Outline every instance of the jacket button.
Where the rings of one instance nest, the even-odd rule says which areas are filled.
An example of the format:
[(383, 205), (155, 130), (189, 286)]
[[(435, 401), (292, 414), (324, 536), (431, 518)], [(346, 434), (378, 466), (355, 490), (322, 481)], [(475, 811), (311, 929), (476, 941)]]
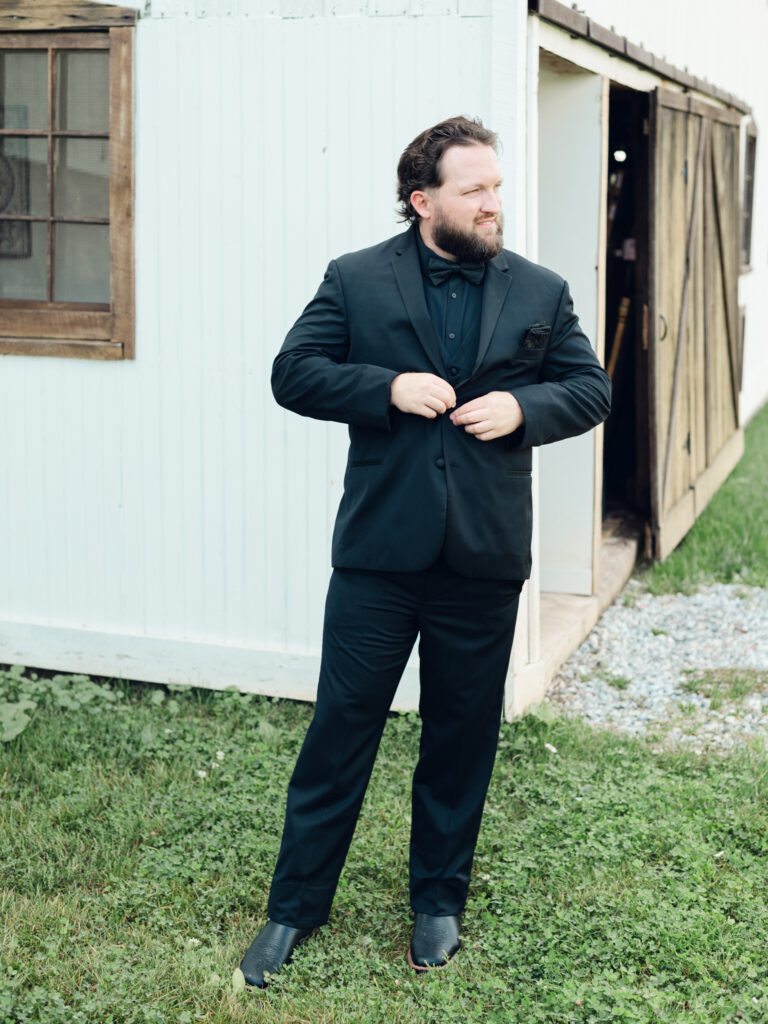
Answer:
[(445, 467), (445, 462), (444, 458), (440, 457), (441, 458), (436, 459), (435, 464), (439, 469), (444, 469)]
[(459, 372), (459, 371), (458, 367), (452, 366), (449, 369), (449, 374), (452, 376), (456, 376)]

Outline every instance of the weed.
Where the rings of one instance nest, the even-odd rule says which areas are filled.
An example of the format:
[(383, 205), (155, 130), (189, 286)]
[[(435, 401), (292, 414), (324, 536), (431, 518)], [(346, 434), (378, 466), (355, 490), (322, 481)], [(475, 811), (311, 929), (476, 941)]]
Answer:
[(752, 669), (730, 668), (721, 668), (712, 670), (704, 670), (694, 673), (688, 673), (683, 685), (684, 689), (710, 698), (710, 707), (715, 708), (713, 701), (718, 700), (717, 708), (725, 701), (737, 701), (752, 693), (764, 693), (768, 691), (768, 671)]
[(631, 685), (632, 679), (626, 676), (621, 675), (619, 676), (608, 676), (605, 680), (606, 683), (612, 687), (620, 691), (625, 690)]

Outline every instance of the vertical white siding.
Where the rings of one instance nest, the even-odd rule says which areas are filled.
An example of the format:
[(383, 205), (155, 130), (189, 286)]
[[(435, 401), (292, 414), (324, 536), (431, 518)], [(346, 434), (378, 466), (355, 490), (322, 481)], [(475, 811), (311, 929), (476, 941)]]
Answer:
[(460, 111), (490, 118), (489, 5), (474, 2), (462, 18), (455, 0), (334, 4), (337, 17), (312, 0), (283, 0), (278, 4), (232, 0), (154, 0), (136, 28), (136, 144), (137, 358), (131, 363), (7, 357), (0, 362), (0, 476), (8, 498), (0, 507), (0, 621), (265, 651), (316, 652), (319, 648), (324, 594), (330, 565), (330, 535), (340, 494), (346, 448), (345, 427), (307, 421), (277, 408), (268, 379), (272, 360), (289, 326), (315, 291), (329, 258), (396, 234), (394, 183), (397, 157), (404, 146), (423, 126)]

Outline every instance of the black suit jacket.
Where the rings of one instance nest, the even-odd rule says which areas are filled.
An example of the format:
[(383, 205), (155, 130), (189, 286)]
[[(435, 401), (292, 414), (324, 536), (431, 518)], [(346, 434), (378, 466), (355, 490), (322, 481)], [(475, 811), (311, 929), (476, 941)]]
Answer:
[(559, 276), (506, 250), (489, 262), (483, 286), (483, 306), (478, 356), (470, 377), (457, 387), (457, 406), (493, 390), (512, 391), (523, 409), (526, 423), (512, 435), (484, 442), (452, 425), (447, 414), (431, 419), (403, 413), (390, 404), (390, 383), (399, 372), (432, 372), (448, 380), (428, 314), (413, 227), (386, 242), (332, 261), (318, 290), (288, 334), (273, 366), (272, 388), (279, 404), (303, 415), (348, 423), (351, 442), (341, 501), (333, 534), (333, 566), (396, 571), (418, 571), (431, 565), (442, 551), (454, 570), (471, 577), (523, 579), (531, 574), (531, 447), (582, 433), (605, 419), (610, 409), (610, 384), (577, 320), (566, 283)]

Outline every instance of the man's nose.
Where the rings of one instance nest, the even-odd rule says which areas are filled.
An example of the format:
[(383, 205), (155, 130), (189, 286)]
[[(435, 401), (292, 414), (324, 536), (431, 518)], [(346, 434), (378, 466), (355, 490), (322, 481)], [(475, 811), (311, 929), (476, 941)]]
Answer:
[(485, 192), (482, 207), (483, 212), (496, 213), (500, 211), (501, 207), (501, 200), (496, 192)]

